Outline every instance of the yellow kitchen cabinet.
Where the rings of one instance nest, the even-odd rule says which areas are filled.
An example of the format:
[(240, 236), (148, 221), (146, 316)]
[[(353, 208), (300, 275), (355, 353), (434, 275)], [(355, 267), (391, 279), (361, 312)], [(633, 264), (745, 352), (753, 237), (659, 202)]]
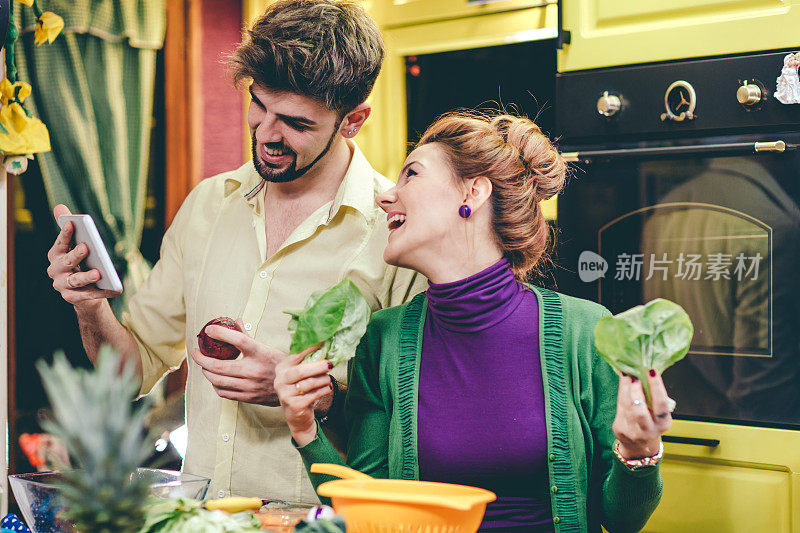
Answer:
[[(360, 0), (364, 7), (383, 30), (388, 30), (396, 27), (437, 22), (500, 13), (511, 13), (552, 4), (556, 0), (480, 0), (476, 1), (462, 0)], [(276, 0), (243, 0), (243, 18), (245, 23), (250, 22), (263, 12), (267, 5)]]
[(571, 31), (571, 43), (559, 51), (558, 68), (560, 72), (638, 63), (798, 47), (800, 46), (800, 0), (563, 0), (564, 29)]
[(661, 469), (664, 480), (664, 491), (661, 503), (643, 531), (647, 533), (745, 533), (762, 532), (767, 533), (800, 532), (800, 431), (719, 424), (678, 420), (667, 435), (719, 440), (719, 444), (713, 447), (672, 443), (665, 444), (665, 457)]
[(532, 7), (541, 7), (549, 4), (548, 0), (497, 0), (487, 1), (449, 0), (365, 0), (364, 5), (382, 28), (387, 29), (408, 25), (425, 23), (504, 12), (511, 12), (528, 9)]

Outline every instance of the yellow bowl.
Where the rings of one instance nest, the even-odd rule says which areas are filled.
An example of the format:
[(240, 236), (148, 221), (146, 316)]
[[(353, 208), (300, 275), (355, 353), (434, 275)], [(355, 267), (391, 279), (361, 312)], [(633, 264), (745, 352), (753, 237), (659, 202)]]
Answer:
[(348, 478), (324, 483), (318, 487), (318, 494), (331, 498), (335, 511), (344, 517), (348, 532), (358, 533), (474, 533), (478, 530), (485, 511), (486, 504), (496, 499), (495, 494), (487, 490), (461, 485), (420, 481), (375, 479), (354, 470), (338, 465), (317, 463), (311, 466), (311, 472), (328, 474)]

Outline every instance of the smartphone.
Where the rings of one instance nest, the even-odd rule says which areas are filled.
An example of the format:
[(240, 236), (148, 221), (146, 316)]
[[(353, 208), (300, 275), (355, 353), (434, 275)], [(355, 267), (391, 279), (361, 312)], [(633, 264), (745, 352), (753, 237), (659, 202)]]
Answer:
[(73, 214), (58, 216), (58, 223), (61, 228), (67, 222), (73, 222), (73, 240), (76, 246), (84, 242), (90, 251), (81, 263), (85, 271), (96, 269), (100, 272), (101, 278), (94, 284), (99, 289), (123, 292), (123, 286), (111, 260), (110, 256), (90, 215), (82, 214)]

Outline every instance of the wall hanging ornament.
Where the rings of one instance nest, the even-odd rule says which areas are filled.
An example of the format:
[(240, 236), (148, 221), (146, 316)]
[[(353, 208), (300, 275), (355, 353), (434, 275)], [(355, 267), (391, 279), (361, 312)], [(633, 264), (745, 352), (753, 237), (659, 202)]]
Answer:
[(784, 64), (780, 75), (777, 79), (777, 86), (774, 97), (784, 104), (795, 104), (800, 103), (800, 79), (798, 79), (798, 68), (800, 65), (800, 52), (787, 54), (784, 58)]
[[(5, 54), (6, 77), (0, 83), (0, 151), (6, 171), (12, 174), (20, 174), (27, 169), (27, 160), (32, 158), (34, 153), (50, 151), (50, 140), (47, 128), (39, 119), (30, 115), (23, 105), (23, 101), (31, 94), (31, 85), (18, 80), (14, 57), (14, 44), (20, 34), (14, 22), (8, 0), (0, 0), (0, 35), (4, 35), (3, 46)], [(51, 12), (43, 12), (34, 0), (17, 0), (33, 9), (37, 19), (34, 35), (34, 44), (52, 43), (65, 26), (61, 17)], [(7, 21), (7, 30), (3, 32), (3, 28)]]

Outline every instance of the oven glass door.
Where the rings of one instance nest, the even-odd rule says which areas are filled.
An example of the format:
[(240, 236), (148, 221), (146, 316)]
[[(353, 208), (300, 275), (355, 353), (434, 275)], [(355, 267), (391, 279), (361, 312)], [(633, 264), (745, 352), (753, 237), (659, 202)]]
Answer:
[(578, 165), (559, 201), (555, 281), (560, 292), (598, 301), (616, 313), (661, 296), (681, 304), (693, 321), (695, 334), (688, 357), (665, 372), (664, 378), (671, 396), (677, 401), (676, 418), (800, 429), (800, 206), (800, 153), (791, 146), (800, 142), (800, 133), (783, 134), (763, 138), (732, 136), (703, 139), (701, 144), (715, 145), (781, 139), (791, 148), (782, 153), (711, 150), (688, 154), (660, 153), (642, 148), (663, 147), (665, 143), (636, 144), (641, 156), (620, 154)]

